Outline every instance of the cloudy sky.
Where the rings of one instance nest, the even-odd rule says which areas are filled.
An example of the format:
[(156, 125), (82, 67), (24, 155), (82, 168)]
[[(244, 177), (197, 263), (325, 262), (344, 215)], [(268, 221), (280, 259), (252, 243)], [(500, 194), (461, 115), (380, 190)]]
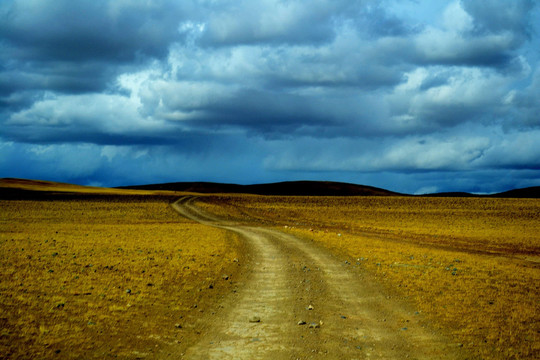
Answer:
[(17, 177), (109, 186), (178, 181), (211, 181), (243, 184), (303, 179), (343, 181), (371, 185), (409, 193), (440, 191), (490, 192), (540, 185), (540, 3), (532, 0), (475, 0), (471, 1), (397, 0), (366, 1), (340, 0), (1, 0), (0, 5), (0, 177)]

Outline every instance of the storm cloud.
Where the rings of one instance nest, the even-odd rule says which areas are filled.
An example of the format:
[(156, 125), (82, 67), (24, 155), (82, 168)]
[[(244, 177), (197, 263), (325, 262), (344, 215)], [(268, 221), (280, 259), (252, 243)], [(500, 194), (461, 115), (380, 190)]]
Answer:
[(378, 1), (219, 1), (113, 1), (7, 0), (0, 2), (0, 176), (36, 178), (113, 186), (140, 183), (197, 180), (248, 183), (300, 179), (321, 179), (362, 183), (410, 193), (426, 190), (491, 192), (540, 184), (540, 56), (538, 51), (540, 8), (534, 1)]

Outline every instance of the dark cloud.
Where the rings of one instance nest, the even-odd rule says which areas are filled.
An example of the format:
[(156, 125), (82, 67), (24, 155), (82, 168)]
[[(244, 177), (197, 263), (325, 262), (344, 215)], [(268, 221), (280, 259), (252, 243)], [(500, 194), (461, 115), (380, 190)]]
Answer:
[(166, 55), (169, 44), (178, 38), (177, 27), (183, 16), (183, 9), (173, 1), (148, 2), (144, 1), (79, 1), (75, 4), (68, 0), (26, 1), (8, 1), (2, 4), (0, 31), (3, 35), (4, 45), (11, 54), (21, 61), (64, 61), (68, 62), (107, 61), (127, 62), (136, 60), (137, 56), (162, 57)]
[(138, 66), (149, 58), (162, 58), (167, 55), (169, 45), (180, 38), (177, 28), (187, 8), (174, 1), (147, 2), (143, 1), (118, 2), (112, 1), (79, 1), (75, 4), (68, 0), (26, 1), (7, 0), (0, 3), (0, 32), (2, 36), (0, 59), (4, 65), (1, 72), (3, 86), (1, 90), (4, 94), (32, 89), (56, 91), (70, 93), (98, 91), (103, 90), (115, 76), (128, 67)]
[[(513, 185), (538, 184), (539, 96), (539, 58), (537, 48), (539, 7), (532, 1), (457, 1), (431, 7), (422, 2), (302, 1), (120, 1), (44, 1), (10, 0), (0, 2), (0, 175), (45, 178), (54, 173), (61, 180), (110, 185), (179, 180), (207, 180), (245, 183), (300, 178), (325, 179), (366, 183), (399, 191), (452, 190), (497, 191)], [(505, 171), (512, 175), (489, 186), (481, 183)]]
[(540, 99), (540, 71), (538, 68), (533, 75), (530, 85), (520, 91), (511, 91), (506, 100), (507, 103), (512, 106), (511, 115), (507, 120), (506, 127), (510, 128), (522, 126), (526, 129), (529, 128), (540, 128), (540, 102), (537, 100)]
[(530, 34), (531, 21), (535, 21), (529, 16), (534, 5), (534, 0), (519, 0), (508, 2), (504, 1), (490, 0), (480, 2), (473, 0), (462, 0), (463, 8), (474, 18), (474, 32), (482, 34), (485, 33), (498, 33), (511, 32), (517, 41), (524, 41), (526, 37)]
[(8, 96), (14, 93), (29, 91), (56, 91), (64, 93), (77, 93), (94, 92), (102, 90), (107, 87), (113, 75), (117, 73), (118, 68), (112, 68), (104, 64), (94, 63), (84, 63), (80, 64), (68, 62), (51, 62), (41, 63), (37, 62), (21, 67), (14, 67), (0, 72), (0, 96)]
[(389, 14), (383, 3), (378, 3), (372, 2), (368, 6), (359, 8), (356, 14), (350, 14), (353, 21), (356, 23), (359, 30), (371, 38), (386, 37), (400, 37), (412, 35), (420, 31), (420, 27), (416, 24), (408, 24), (394, 15)]
[(534, 2), (528, 0), (516, 1), (510, 3), (494, 0), (492, 1), (467, 1), (455, 2), (447, 7), (443, 17), (445, 28), (429, 28), (420, 33), (415, 42), (415, 52), (411, 61), (429, 64), (450, 65), (493, 68), (502, 71), (507, 71), (519, 64), (517, 50), (529, 39), (533, 30), (531, 24), (534, 20), (531, 16)]

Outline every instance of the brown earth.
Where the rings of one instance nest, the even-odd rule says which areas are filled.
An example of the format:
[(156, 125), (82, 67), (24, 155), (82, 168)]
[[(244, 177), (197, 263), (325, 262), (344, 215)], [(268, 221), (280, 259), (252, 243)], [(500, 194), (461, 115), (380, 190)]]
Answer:
[(390, 359), (461, 359), (472, 358), (461, 347), (429, 324), (425, 318), (408, 303), (387, 293), (362, 270), (333, 256), (326, 250), (314, 244), (276, 230), (226, 221), (203, 211), (195, 205), (196, 197), (185, 196), (172, 205), (181, 215), (206, 225), (226, 229), (241, 235), (245, 242), (247, 251), (243, 277), (229, 295), (225, 297), (214, 313), (203, 314), (195, 328), (202, 329), (185, 338), (183, 342), (170, 348), (168, 352), (170, 358), (201, 359), (363, 359), (367, 358)]

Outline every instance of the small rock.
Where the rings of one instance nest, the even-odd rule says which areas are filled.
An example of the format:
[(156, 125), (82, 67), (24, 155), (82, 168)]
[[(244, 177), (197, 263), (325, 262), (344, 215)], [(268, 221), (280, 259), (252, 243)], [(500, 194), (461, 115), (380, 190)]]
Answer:
[(347, 317), (343, 315), (339, 316), (342, 318), (340, 319), (347, 319)]
[(311, 305), (310, 305), (305, 309), (309, 310), (313, 310), (315, 308)]
[(211, 289), (215, 288), (214, 287), (213, 284), (210, 284), (208, 288)]
[(127, 289), (124, 291), (128, 294), (129, 294), (133, 291), (131, 289)]
[(177, 323), (175, 324), (175, 328), (181, 329), (182, 328), (181, 324)]
[(250, 323), (259, 323), (261, 321), (260, 317), (256, 316), (252, 316), (249, 320)]
[(228, 280), (229, 278), (229, 276), (227, 275), (223, 275), (222, 278), (224, 280)]
[(320, 323), (313, 322), (309, 324), (309, 328), (320, 328)]
[(301, 320), (296, 324), (301, 325), (306, 325), (306, 321), (302, 320)]

